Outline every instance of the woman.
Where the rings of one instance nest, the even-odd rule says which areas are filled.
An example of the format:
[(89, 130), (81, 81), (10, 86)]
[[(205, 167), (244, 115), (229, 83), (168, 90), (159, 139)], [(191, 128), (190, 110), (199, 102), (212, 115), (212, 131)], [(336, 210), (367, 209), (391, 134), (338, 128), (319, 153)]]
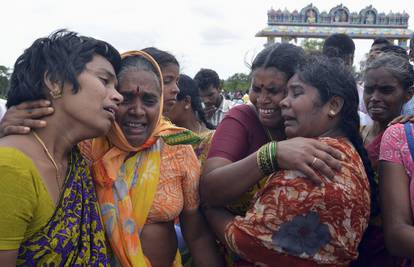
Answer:
[(287, 95), (280, 103), (286, 136), (290, 138), (301, 136), (309, 138), (316, 138), (321, 142), (340, 151), (342, 155), (342, 169), (337, 171), (333, 180), (318, 174), (324, 185), (318, 186), (308, 180), (302, 172), (290, 170), (277, 169), (279, 154), (277, 143), (273, 141), (263, 145), (255, 155), (257, 159), (257, 165), (263, 174), (267, 175), (274, 171), (267, 180), (263, 188), (257, 192), (253, 204), (244, 216), (235, 216), (223, 210), (219, 213), (210, 211), (216, 222), (215, 228), (230, 249), (244, 259), (251, 263), (273, 266), (347, 266), (357, 255), (357, 249), (363, 233), (368, 224), (370, 209), (370, 187), (367, 177), (373, 173), (359, 134), (358, 97), (355, 80), (343, 64), (321, 57), (313, 57), (301, 65), (296, 73), (289, 81), (287, 87)]
[[(385, 131), (381, 144), (380, 161), (380, 169), (379, 173), (380, 177), (380, 191), (385, 243), (389, 252), (393, 255), (408, 258), (403, 266), (414, 266), (412, 259), (414, 254), (412, 249), (413, 237), (413, 200), (413, 183), (414, 165), (413, 160), (414, 156), (413, 127), (410, 122), (405, 124), (397, 124), (390, 127)], [(414, 81), (414, 72), (412, 74), (412, 81)]]
[(178, 81), (178, 86), (180, 91), (177, 96), (177, 101), (175, 104), (166, 116), (176, 125), (188, 129), (197, 134), (200, 138), (200, 142), (193, 144), (193, 148), (202, 166), (204, 162), (210, 146), (211, 139), (214, 133), (214, 127), (206, 120), (202, 106), (197, 85), (193, 79), (186, 75), (181, 74)]
[[(163, 109), (163, 84), (161, 71), (154, 59), (144, 52), (132, 51), (124, 54), (118, 75), (120, 93), (125, 97), (116, 115), (116, 122), (107, 137), (95, 139), (92, 143), (90, 152), (99, 201), (108, 237), (117, 260), (122, 266), (172, 266), (177, 250), (174, 228), (174, 220), (179, 217), (186, 240), (197, 266), (220, 266), (220, 259), (215, 252), (215, 242), (206, 230), (203, 220), (198, 208), (199, 199), (198, 194), (199, 164), (191, 146), (181, 145), (186, 142), (192, 142), (195, 138), (189, 130), (176, 127), (164, 120), (161, 113)], [(179, 261), (173, 264), (179, 265)]]
[[(407, 123), (405, 124), (398, 124), (391, 126), (384, 132), (381, 143), (379, 160), (380, 191), (385, 243), (388, 251), (393, 255), (412, 259), (414, 254), (412, 249), (413, 235), (412, 211), (414, 206), (413, 203), (413, 175), (414, 167), (413, 160), (414, 156), (413, 129), (412, 124)], [(404, 61), (404, 64), (399, 64), (398, 73), (395, 68), (390, 68), (390, 64), (384, 65), (397, 81), (396, 86), (392, 87), (394, 91), (401, 91), (411, 94), (412, 87), (414, 84), (414, 72), (408, 61)], [(412, 260), (408, 260), (405, 266), (414, 266)]]
[[(255, 153), (262, 145), (272, 140), (280, 141), (285, 138), (283, 122), (280, 112), (279, 102), (284, 98), (287, 81), (294, 73), (295, 68), (302, 58), (303, 50), (291, 44), (281, 44), (267, 47), (256, 56), (251, 68), (252, 84), (249, 97), (252, 105), (239, 105), (230, 110), (217, 129), (214, 135), (207, 159), (204, 165), (200, 188), (201, 200), (208, 206), (220, 206), (227, 205), (234, 214), (243, 215), (250, 204), (254, 194), (261, 186), (265, 180), (263, 175), (257, 167)], [(307, 140), (298, 138), (278, 143), (278, 164), (283, 168), (300, 170), (317, 183), (321, 182), (319, 178), (311, 167), (312, 166), (329, 177), (333, 177), (332, 169), (341, 168), (336, 158), (340, 158), (340, 154), (329, 146), (314, 140)]]
[(114, 89), (117, 82), (115, 74), (120, 64), (120, 55), (114, 48), (105, 42), (86, 37), (80, 37), (75, 32), (59, 31), (46, 38), (37, 39), (17, 60), (11, 78), (7, 106), (12, 106), (28, 100), (48, 99), (55, 110), (54, 114), (44, 119), (49, 124), (47, 128), (34, 130), (30, 135), (10, 135), (0, 139), (0, 191), (2, 212), (0, 216), (0, 261), (3, 266), (32, 266), (36, 265), (61, 266), (77, 265), (82, 266), (109, 266), (104, 229), (99, 214), (99, 209), (91, 176), (87, 165), (76, 148), (76, 144), (83, 140), (106, 134), (111, 126), (118, 105), (122, 100), (122, 96)]
[(142, 50), (152, 56), (158, 64), (160, 66), (163, 77), (164, 85), (164, 92), (163, 111), (163, 115), (168, 114), (176, 102), (177, 100), (177, 95), (180, 91), (178, 86), (179, 74), (180, 66), (178, 61), (175, 56), (167, 52), (154, 47), (149, 47)]
[[(378, 175), (378, 166), (381, 140), (386, 129), (394, 118), (399, 117), (403, 106), (412, 97), (412, 67), (406, 58), (391, 54), (381, 54), (368, 65), (365, 71), (364, 84), (365, 84), (364, 95), (364, 99), (368, 113), (374, 122), (372, 126), (362, 127), (361, 132), (365, 147), (372, 165)], [(387, 251), (385, 247), (381, 218), (379, 211), (374, 209), (370, 223), (360, 247), (360, 256), (353, 266), (401, 266), (401, 260), (390, 255)], [(371, 194), (378, 195), (377, 189)], [(378, 183), (377, 177), (375, 182)]]

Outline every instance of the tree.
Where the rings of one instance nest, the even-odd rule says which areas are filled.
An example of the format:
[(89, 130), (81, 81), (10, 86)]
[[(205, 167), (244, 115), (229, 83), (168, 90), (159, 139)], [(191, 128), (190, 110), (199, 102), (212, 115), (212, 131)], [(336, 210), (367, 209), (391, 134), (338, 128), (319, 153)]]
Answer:
[(10, 74), (8, 68), (2, 65), (0, 65), (0, 98), (5, 98), (7, 94), (7, 92), (9, 81)]
[(250, 87), (250, 82), (249, 75), (242, 73), (235, 73), (226, 80), (223, 83), (223, 87), (224, 91), (229, 92), (233, 92), (237, 90), (241, 90), (244, 91)]
[(317, 53), (321, 53), (322, 51), (323, 46), (324, 42), (323, 40), (316, 39), (312, 39), (306, 38), (301, 42), (301, 46), (305, 51), (307, 53), (312, 53), (310, 54)]

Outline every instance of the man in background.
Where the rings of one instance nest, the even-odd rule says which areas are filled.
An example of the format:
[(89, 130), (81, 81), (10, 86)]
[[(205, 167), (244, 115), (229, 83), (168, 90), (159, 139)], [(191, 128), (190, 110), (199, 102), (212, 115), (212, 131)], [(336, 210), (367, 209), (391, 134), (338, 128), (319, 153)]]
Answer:
[(218, 75), (214, 70), (208, 69), (202, 69), (195, 75), (194, 79), (198, 86), (201, 98), (204, 105), (204, 109), (205, 115), (208, 121), (216, 128), (226, 114), (235, 104), (230, 100), (226, 99), (222, 93), (222, 87), (221, 89), (220, 79)]

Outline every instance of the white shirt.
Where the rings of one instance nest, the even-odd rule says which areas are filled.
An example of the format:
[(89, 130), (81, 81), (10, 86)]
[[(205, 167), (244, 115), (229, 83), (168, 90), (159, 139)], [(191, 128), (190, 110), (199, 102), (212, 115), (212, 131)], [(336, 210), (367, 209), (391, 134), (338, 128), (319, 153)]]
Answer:
[(7, 110), (6, 105), (6, 100), (0, 98), (0, 120), (2, 119)]

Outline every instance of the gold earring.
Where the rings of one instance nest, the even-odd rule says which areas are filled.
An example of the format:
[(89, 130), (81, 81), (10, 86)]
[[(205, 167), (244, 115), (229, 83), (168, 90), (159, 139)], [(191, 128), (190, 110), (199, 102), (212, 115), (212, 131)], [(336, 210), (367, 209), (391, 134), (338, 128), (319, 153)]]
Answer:
[(331, 118), (335, 117), (336, 113), (332, 110), (330, 112), (329, 110), (328, 116)]
[(185, 105), (185, 109), (189, 109), (190, 106), (189, 105)]
[(50, 94), (51, 95), (53, 99), (57, 99), (62, 97), (62, 89), (58, 87), (55, 87), (49, 90)]

